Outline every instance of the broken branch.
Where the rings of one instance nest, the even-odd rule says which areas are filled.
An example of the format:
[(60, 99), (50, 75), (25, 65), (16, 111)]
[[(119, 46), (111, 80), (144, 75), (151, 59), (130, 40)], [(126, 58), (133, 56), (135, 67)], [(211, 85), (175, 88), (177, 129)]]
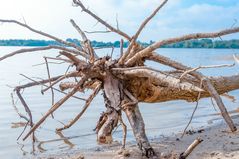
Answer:
[(186, 159), (191, 152), (192, 154), (192, 152), (203, 140), (200, 138), (196, 138), (198, 139), (195, 139), (191, 145), (184, 151), (186, 152), (181, 153), (179, 157), (179, 159)]

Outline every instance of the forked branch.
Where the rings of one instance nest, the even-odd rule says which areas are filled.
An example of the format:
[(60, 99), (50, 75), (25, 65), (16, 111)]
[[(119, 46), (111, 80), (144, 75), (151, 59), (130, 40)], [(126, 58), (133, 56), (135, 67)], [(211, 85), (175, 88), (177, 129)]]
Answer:
[(73, 0), (73, 2), (76, 6), (80, 6), (82, 10), (83, 11), (89, 14), (90, 15), (103, 25), (107, 27), (110, 31), (114, 32), (122, 36), (128, 40), (130, 41), (131, 38), (127, 34), (120, 30), (107, 23), (107, 22), (103, 20), (95, 14), (86, 8), (80, 0)]

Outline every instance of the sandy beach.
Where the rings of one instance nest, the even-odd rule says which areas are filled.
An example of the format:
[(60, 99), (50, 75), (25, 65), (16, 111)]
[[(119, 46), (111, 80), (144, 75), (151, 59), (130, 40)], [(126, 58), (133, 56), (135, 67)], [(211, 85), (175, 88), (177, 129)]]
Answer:
[[(181, 138), (182, 133), (179, 133), (172, 136), (153, 139), (150, 140), (152, 146), (156, 152), (158, 156), (162, 158), (169, 159), (178, 158), (179, 155), (186, 150), (189, 145), (197, 138), (199, 137), (203, 140), (194, 150), (188, 157), (188, 159), (225, 159), (223, 158), (238, 159), (239, 157), (239, 131), (233, 133), (229, 131), (227, 126), (222, 120), (209, 126), (205, 128), (200, 128), (193, 130), (188, 130), (184, 137)], [(40, 158), (57, 159), (61, 158), (64, 159), (125, 159), (146, 159), (146, 157), (142, 156), (136, 145), (132, 143), (127, 143), (126, 150), (122, 151), (120, 149), (121, 145), (118, 143), (113, 143), (112, 145), (106, 146), (100, 146), (94, 150), (72, 153), (64, 153), (60, 155), (46, 156)], [(233, 119), (239, 127), (239, 116), (234, 114)]]

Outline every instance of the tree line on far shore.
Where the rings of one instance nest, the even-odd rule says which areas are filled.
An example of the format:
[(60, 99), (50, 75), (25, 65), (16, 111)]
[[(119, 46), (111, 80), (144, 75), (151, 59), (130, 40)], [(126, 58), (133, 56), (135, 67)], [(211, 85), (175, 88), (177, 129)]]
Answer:
[[(239, 47), (239, 40), (217, 40), (205, 39), (202, 39), (198, 40), (193, 40), (185, 41), (167, 45), (162, 46), (162, 48), (231, 48), (238, 49)], [(40, 40), (26, 39), (28, 40), (22, 39), (10, 39), (8, 40), (0, 40), (0, 46), (40, 46), (57, 45), (61, 45), (61, 44), (55, 41), (51, 40)], [(92, 40), (91, 43), (93, 47), (112, 47), (119, 48), (120, 46), (120, 41), (110, 42), (105, 42)], [(74, 44), (81, 45), (79, 40), (75, 39), (69, 39), (66, 39), (66, 41), (76, 43)], [(155, 42), (154, 41), (150, 41), (148, 42), (139, 42), (141, 45), (146, 47), (151, 44)], [(128, 42), (124, 42), (123, 46), (126, 47), (130, 44)]]

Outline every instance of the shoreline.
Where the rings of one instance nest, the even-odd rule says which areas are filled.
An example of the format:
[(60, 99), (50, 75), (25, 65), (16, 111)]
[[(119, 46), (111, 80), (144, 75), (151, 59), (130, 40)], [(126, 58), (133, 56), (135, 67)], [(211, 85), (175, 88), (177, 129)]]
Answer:
[[(181, 153), (185, 151), (190, 144), (197, 138), (200, 137), (204, 141), (200, 143), (188, 157), (188, 159), (225, 159), (223, 158), (238, 159), (239, 157), (239, 131), (233, 132), (235, 133), (230, 132), (227, 126), (224, 121), (220, 121), (204, 128), (201, 127), (194, 130), (188, 130), (184, 137), (180, 138), (182, 133), (179, 133), (166, 137), (150, 139), (151, 146), (153, 147), (157, 155), (162, 158), (169, 159), (177, 158)], [(126, 150), (120, 152), (121, 144), (117, 142), (107, 146), (107, 145), (98, 146), (97, 148), (88, 150), (81, 150), (74, 152), (69, 153), (65, 152), (59, 155), (52, 155), (40, 157), (40, 159), (45, 159), (49, 158), (54, 159), (60, 158), (65, 159), (122, 159), (146, 159), (146, 157), (142, 156), (140, 151), (135, 143), (126, 143)], [(239, 115), (231, 116), (238, 127), (239, 125)]]

